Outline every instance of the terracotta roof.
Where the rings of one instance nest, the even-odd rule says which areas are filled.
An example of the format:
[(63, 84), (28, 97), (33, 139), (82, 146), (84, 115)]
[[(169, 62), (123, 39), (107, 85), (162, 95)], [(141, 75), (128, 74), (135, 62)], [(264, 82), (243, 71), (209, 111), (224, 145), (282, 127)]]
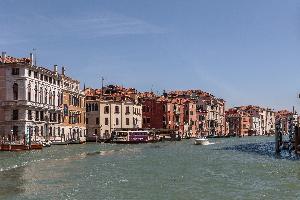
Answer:
[(28, 58), (17, 58), (9, 56), (6, 56), (4, 62), (3, 61), (3, 59), (0, 55), (0, 63), (30, 63), (32, 61)]

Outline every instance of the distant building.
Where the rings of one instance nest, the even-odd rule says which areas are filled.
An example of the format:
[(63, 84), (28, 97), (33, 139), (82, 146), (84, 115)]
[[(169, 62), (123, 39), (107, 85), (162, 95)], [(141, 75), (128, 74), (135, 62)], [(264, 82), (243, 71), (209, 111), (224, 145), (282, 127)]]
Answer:
[(142, 111), (143, 120), (142, 123), (142, 127), (145, 128), (165, 129), (167, 128), (167, 101), (155, 96), (151, 96), (153, 97), (141, 97)]
[(226, 112), (226, 121), (228, 124), (228, 133), (229, 135), (240, 136), (247, 136), (251, 134), (251, 116), (246, 112), (242, 110), (240, 110), (236, 108), (232, 108), (227, 111)]
[[(275, 112), (271, 109), (267, 108), (263, 108), (256, 106), (248, 105), (250, 106), (243, 106), (237, 107), (230, 109), (226, 113), (226, 121), (229, 122), (229, 127), (234, 124), (233, 120), (239, 118), (235, 118), (234, 119), (232, 111), (236, 111), (235, 115), (239, 115), (241, 117), (248, 118), (249, 116), (249, 121), (250, 125), (249, 126), (248, 135), (267, 135), (274, 134), (275, 132)], [(248, 127), (247, 122), (248, 124), (248, 119), (243, 119), (244, 122), (245, 120), (245, 126)], [(244, 136), (246, 133), (244, 129), (244, 131)], [(230, 128), (229, 128), (229, 132), (230, 132)]]
[(87, 114), (86, 118), (87, 128), (87, 139), (91, 141), (95, 140), (96, 138), (101, 139), (110, 139), (111, 135), (114, 130), (123, 129), (131, 129), (142, 128), (142, 105), (138, 101), (126, 96), (122, 94), (112, 93), (108, 95), (102, 95), (102, 92), (96, 92), (98, 91), (90, 88), (85, 90), (86, 98), (86, 108)]

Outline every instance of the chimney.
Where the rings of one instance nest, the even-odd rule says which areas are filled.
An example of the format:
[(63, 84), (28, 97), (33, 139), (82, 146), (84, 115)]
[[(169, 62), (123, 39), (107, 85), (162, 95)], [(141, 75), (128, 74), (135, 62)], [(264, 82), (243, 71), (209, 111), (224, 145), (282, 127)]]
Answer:
[(1, 56), (2, 60), (2, 63), (5, 63), (6, 57), (6, 52), (2, 52), (2, 58)]
[(62, 67), (62, 75), (65, 75), (65, 67)]
[(33, 54), (34, 53), (30, 53), (30, 58), (31, 66), (33, 66), (33, 64), (34, 60), (32, 59), (34, 59)]
[(54, 65), (54, 72), (57, 73), (58, 66), (56, 65)]

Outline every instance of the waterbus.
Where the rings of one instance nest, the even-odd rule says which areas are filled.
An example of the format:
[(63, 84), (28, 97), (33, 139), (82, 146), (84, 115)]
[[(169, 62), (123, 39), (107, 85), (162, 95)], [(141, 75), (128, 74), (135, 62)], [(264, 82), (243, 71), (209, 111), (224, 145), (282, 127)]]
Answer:
[(154, 131), (148, 130), (122, 130), (120, 131), (115, 131), (113, 132), (112, 141), (114, 143), (140, 143), (157, 142), (158, 140), (158, 138)]

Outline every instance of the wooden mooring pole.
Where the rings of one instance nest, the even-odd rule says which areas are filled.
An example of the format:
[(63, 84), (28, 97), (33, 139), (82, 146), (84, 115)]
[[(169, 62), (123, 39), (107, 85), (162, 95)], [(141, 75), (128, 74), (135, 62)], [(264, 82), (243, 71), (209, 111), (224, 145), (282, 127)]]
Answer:
[(282, 136), (281, 133), (282, 135), (281, 128), (281, 121), (277, 121), (275, 131), (275, 152), (276, 154), (280, 154), (280, 150), (281, 150), (280, 148), (282, 140)]
[(300, 142), (299, 133), (299, 126), (295, 126), (295, 131), (294, 142), (295, 154), (298, 154), (298, 146)]

